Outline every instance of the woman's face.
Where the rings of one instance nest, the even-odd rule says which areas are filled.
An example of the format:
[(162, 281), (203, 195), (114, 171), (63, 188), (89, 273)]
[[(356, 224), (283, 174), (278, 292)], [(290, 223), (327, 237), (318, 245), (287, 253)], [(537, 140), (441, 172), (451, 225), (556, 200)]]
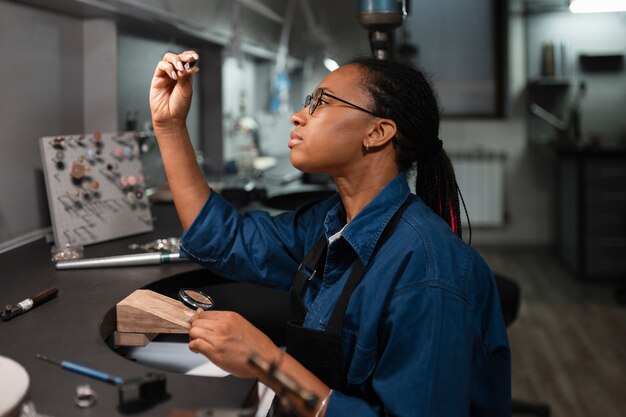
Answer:
[[(341, 175), (357, 164), (363, 156), (363, 148), (368, 132), (376, 121), (375, 117), (332, 98), (324, 95), (312, 116), (309, 112), (309, 107), (304, 108), (292, 115), (291, 120), (294, 126), (288, 145), (291, 149), (291, 163), (302, 172), (327, 172), (333, 175)], [(366, 109), (371, 109), (373, 105), (371, 98), (358, 86), (362, 75), (361, 69), (356, 65), (346, 65), (328, 74), (318, 87), (331, 94)]]

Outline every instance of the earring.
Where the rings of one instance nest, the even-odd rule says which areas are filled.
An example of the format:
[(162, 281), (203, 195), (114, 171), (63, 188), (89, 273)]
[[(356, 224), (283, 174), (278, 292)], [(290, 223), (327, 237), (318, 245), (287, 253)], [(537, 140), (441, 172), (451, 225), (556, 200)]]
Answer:
[(365, 146), (366, 151), (370, 151), (370, 145), (368, 144), (366, 145)]

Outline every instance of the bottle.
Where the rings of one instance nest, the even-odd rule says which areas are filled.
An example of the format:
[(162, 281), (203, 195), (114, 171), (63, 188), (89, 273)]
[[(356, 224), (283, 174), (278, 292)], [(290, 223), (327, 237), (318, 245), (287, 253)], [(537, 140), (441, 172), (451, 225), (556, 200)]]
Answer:
[(542, 62), (541, 75), (544, 77), (555, 77), (554, 58), (554, 44), (551, 42), (546, 42), (542, 44)]

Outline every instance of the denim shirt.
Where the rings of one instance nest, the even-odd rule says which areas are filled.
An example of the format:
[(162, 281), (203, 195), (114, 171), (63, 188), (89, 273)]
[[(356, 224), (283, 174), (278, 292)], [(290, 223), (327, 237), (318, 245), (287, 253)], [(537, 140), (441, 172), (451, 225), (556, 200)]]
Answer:
[(260, 210), (241, 215), (217, 193), (212, 192), (201, 211), (181, 240), (181, 253), (223, 277), (288, 290), (301, 260), (323, 233), (327, 239), (341, 231), (340, 237), (329, 244), (324, 274), (316, 275), (306, 288), (303, 299), (308, 311), (304, 325), (316, 329), (325, 329), (333, 307), (353, 266), (353, 261), (357, 255), (366, 267), (364, 278), (354, 291), (347, 307), (342, 338), (348, 385), (348, 392), (335, 392), (329, 400), (326, 416), (511, 416), (510, 354), (496, 286), (492, 273), (481, 257), (454, 234), (446, 223), (418, 198), (414, 198), (402, 215), (393, 233), (374, 255), (374, 249), (386, 225), (410, 193), (406, 178), (400, 173), (344, 228), (347, 215), (338, 195), (274, 217)]

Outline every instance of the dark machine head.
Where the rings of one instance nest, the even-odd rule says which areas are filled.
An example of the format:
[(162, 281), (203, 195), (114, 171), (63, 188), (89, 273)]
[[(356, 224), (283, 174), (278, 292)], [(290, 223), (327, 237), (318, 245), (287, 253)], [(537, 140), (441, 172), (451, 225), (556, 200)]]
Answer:
[(406, 0), (358, 0), (358, 19), (360, 24), (369, 31), (370, 44), (373, 56), (378, 59), (388, 59), (390, 54), (391, 46), (391, 38), (393, 30), (402, 25), (403, 20), (406, 14)]

